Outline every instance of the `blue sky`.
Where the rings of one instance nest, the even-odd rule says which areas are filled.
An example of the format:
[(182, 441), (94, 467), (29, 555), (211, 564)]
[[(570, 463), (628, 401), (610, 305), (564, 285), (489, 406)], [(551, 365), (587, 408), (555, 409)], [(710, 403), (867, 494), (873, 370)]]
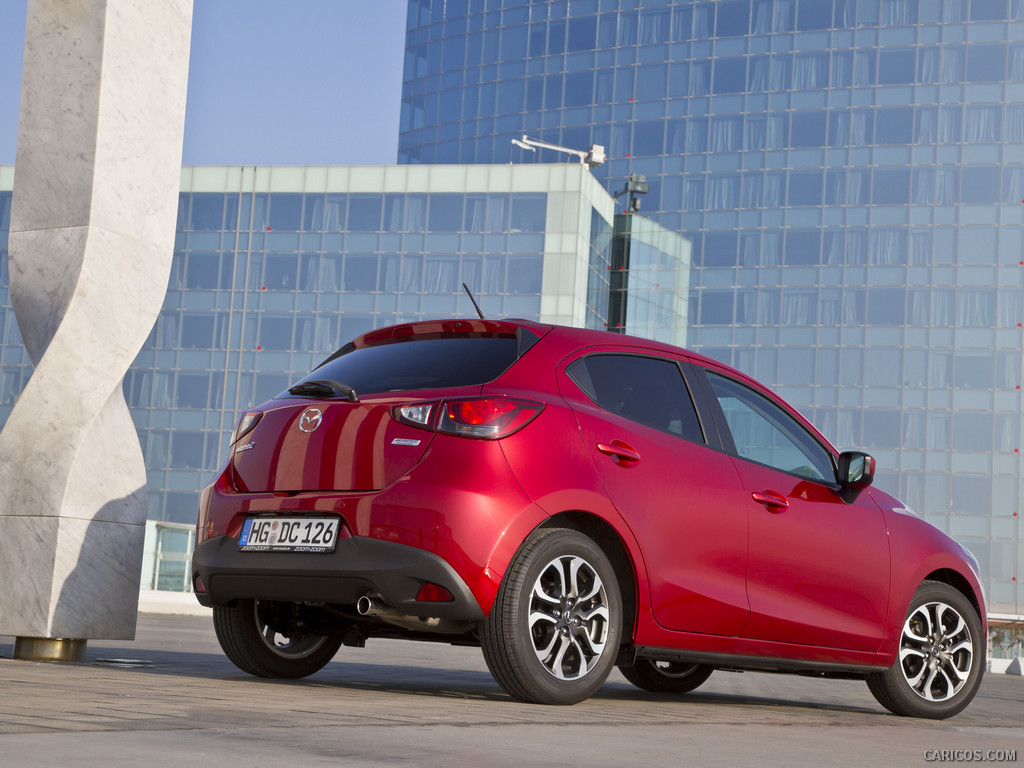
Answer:
[[(183, 164), (208, 165), (393, 164), (396, 160), (405, 24), (406, 0), (194, 0), (193, 30), (183, 158)], [(27, 0), (0, 0), (0, 164), (14, 164)]]

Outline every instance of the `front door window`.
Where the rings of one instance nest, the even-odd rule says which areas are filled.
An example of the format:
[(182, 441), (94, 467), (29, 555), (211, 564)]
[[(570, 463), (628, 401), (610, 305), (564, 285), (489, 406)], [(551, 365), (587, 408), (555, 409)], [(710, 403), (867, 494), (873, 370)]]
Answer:
[(709, 378), (735, 443), (737, 453), (740, 457), (809, 479), (834, 483), (835, 472), (829, 452), (780, 407), (767, 398), (731, 379), (710, 372)]

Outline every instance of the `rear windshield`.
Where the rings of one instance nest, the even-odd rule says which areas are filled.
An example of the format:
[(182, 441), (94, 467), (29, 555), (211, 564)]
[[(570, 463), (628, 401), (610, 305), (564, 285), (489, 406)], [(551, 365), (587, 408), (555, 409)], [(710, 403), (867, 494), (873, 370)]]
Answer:
[(488, 383), (500, 375), (517, 360), (518, 340), (511, 338), (449, 338), (407, 341), (355, 349), (330, 359), (300, 381), (332, 380), (348, 385), (360, 395), (372, 393), (467, 386)]

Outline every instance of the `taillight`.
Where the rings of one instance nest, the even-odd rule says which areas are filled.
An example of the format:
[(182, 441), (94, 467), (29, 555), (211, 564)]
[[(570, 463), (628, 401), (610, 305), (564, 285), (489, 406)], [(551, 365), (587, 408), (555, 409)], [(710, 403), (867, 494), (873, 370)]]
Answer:
[(429, 429), (433, 429), (433, 417), (435, 408), (439, 403), (427, 403), (396, 407), (393, 412), (397, 420), (412, 426)]
[(498, 439), (514, 433), (531, 421), (544, 406), (540, 403), (525, 400), (498, 398), (472, 400), (450, 401), (441, 404), (436, 425), (436, 431), (463, 436), (491, 439)]
[(501, 397), (488, 397), (421, 403), (396, 407), (392, 412), (395, 419), (408, 425), (437, 432), (482, 439), (500, 439), (512, 434), (522, 428), (536, 417), (544, 407), (543, 403), (519, 398)]
[(247, 410), (240, 415), (234, 431), (231, 438), (230, 444), (233, 445), (254, 428), (262, 417), (263, 413), (257, 410)]

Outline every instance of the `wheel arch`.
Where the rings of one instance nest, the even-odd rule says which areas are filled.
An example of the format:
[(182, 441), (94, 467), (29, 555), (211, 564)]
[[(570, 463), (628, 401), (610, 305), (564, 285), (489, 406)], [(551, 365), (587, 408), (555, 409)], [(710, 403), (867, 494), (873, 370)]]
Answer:
[(986, 623), (986, 618), (971, 584), (963, 575), (955, 570), (947, 568), (941, 568), (933, 571), (924, 577), (924, 581), (934, 581), (941, 582), (953, 587), (969, 601), (979, 616), (984, 627)]
[(559, 528), (572, 529), (594, 540), (608, 557), (615, 571), (623, 607), (623, 622), (620, 636), (622, 645), (631, 645), (635, 637), (638, 606), (639, 584), (636, 565), (620, 535), (612, 525), (602, 518), (591, 513), (578, 510), (569, 510), (553, 515), (546, 520), (536, 529)]
[(950, 561), (950, 557), (932, 557), (915, 572), (903, 574), (894, 584), (891, 594), (884, 637), (876, 658), (876, 663), (885, 666), (891, 665), (897, 658), (901, 634), (907, 611), (911, 601), (919, 588), (928, 581), (938, 582), (953, 588), (967, 600), (980, 618), (983, 634), (987, 635), (988, 630), (986, 613), (983, 607), (984, 596), (980, 591), (980, 582), (968, 577), (960, 568), (960, 564)]

